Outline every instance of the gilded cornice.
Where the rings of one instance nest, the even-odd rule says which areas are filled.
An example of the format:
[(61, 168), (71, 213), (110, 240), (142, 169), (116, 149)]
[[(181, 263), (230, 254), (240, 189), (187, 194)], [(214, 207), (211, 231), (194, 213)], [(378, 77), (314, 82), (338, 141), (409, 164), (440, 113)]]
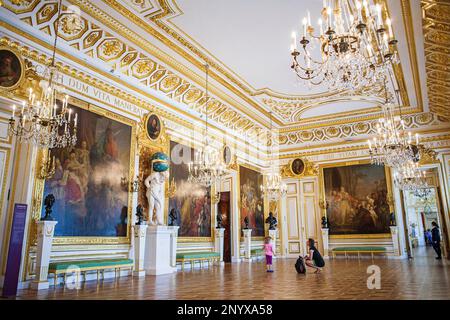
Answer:
[[(315, 107), (335, 101), (337, 96), (342, 96), (341, 92), (329, 92), (316, 95), (288, 95), (276, 92), (268, 88), (256, 89), (236, 74), (221, 66), (225, 65), (187, 34), (182, 35), (178, 32), (176, 27), (171, 21), (173, 17), (183, 14), (182, 10), (178, 7), (175, 0), (157, 0), (159, 7), (159, 11), (142, 13), (149, 10), (145, 8), (145, 5), (150, 6), (150, 3), (145, 4), (141, 2), (131, 1), (127, 1), (130, 10), (116, 1), (110, 0), (103, 0), (116, 10), (141, 27), (147, 29), (151, 32), (158, 32), (149, 26), (148, 21), (152, 22), (162, 29), (166, 34), (175, 39), (188, 51), (193, 53), (203, 61), (207, 61), (210, 66), (218, 71), (229, 81), (235, 84), (247, 94), (251, 96), (263, 96), (261, 100), (266, 109), (272, 107), (265, 102), (270, 101), (273, 103), (277, 101), (278, 107), (274, 109), (276, 115), (275, 121), (278, 125), (282, 125), (277, 118), (281, 119), (287, 124), (298, 124), (301, 120), (300, 116), (296, 113), (298, 117), (292, 117), (290, 110), (296, 110), (290, 105), (293, 104), (302, 108), (308, 107), (310, 108)], [(409, 99), (406, 88), (401, 65), (394, 66), (394, 72), (398, 82), (403, 103), (409, 105)], [(178, 51), (179, 47), (165, 37), (163, 42), (174, 50)], [(389, 10), (385, 0), (381, 0), (388, 12)], [(341, 116), (352, 116), (351, 111)], [(365, 112), (373, 111), (373, 109), (365, 108)], [(195, 64), (196, 60), (188, 59), (190, 62)], [(307, 121), (313, 121), (317, 119), (307, 119)], [(132, 13), (137, 10), (138, 14)], [(289, 106), (286, 108), (282, 107), (285, 105)], [(350, 119), (346, 122), (353, 122)], [(373, 98), (376, 99), (376, 93)], [(365, 88), (366, 91), (371, 89)], [(186, 55), (186, 51), (182, 51)], [(423, 111), (421, 107), (419, 111)]]
[[(377, 120), (366, 121), (368, 120), (347, 124), (342, 124), (321, 128), (288, 132), (280, 132), (279, 139), (279, 143), (281, 146), (294, 145), (304, 143), (320, 142), (332, 139), (342, 139), (359, 136), (360, 135), (368, 135), (377, 133), (376, 128)], [(403, 118), (405, 125), (408, 129), (418, 129), (427, 126), (449, 126), (446, 120), (430, 112), (420, 113), (421, 114), (404, 115)]]
[(448, 1), (428, 0), (421, 0), (422, 7), (424, 43), (425, 53), (425, 65), (427, 76), (427, 84), (429, 104), (430, 110), (450, 120), (450, 24), (450, 4)]
[[(95, 22), (91, 21), (89, 16), (81, 16), (82, 28), (76, 32), (68, 34), (60, 27), (59, 34), (72, 48), (89, 57), (99, 59), (118, 72), (134, 78), (142, 84), (158, 91), (172, 99), (187, 105), (190, 109), (203, 113), (207, 103), (210, 118), (230, 129), (245, 133), (251, 137), (257, 136), (265, 129), (250, 118), (241, 114), (228, 105), (215, 98), (211, 97), (206, 102), (204, 91), (170, 71), (143, 52), (131, 46), (127, 43), (98, 26)], [(21, 9), (20, 14), (16, 12), (12, 3), (5, 2), (5, 8), (19, 15), (20, 19), (42, 32), (52, 35), (54, 34), (54, 23), (57, 12), (56, 7), (57, 3), (37, 3), (33, 1), (28, 6)], [(133, 34), (127, 28), (110, 18), (108, 22), (112, 27), (121, 28), (122, 32), (126, 31), (129, 39), (140, 43), (145, 47), (161, 53), (159, 50), (139, 36)], [(83, 4), (83, 9), (98, 15), (106, 15), (85, 1), (71, 1), (76, 4)], [(178, 64), (172, 58), (172, 64)], [(204, 79), (198, 79), (201, 83)]]

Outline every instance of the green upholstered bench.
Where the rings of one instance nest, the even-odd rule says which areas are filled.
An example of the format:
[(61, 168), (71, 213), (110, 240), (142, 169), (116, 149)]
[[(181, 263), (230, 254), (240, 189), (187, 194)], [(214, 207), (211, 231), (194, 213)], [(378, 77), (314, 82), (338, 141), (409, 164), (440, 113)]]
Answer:
[(264, 256), (265, 254), (264, 250), (261, 248), (257, 248), (259, 249), (251, 249), (251, 252), (250, 250), (251, 257), (257, 257), (259, 258)]
[(359, 259), (361, 253), (370, 253), (372, 257), (372, 259), (374, 254), (386, 254), (386, 249), (385, 247), (373, 246), (350, 246), (348, 247), (340, 247), (332, 249), (332, 254), (334, 258), (337, 254), (344, 254), (346, 258), (348, 254), (353, 253), (357, 253)]
[(51, 262), (49, 265), (49, 274), (54, 274), (55, 284), (57, 283), (57, 279), (58, 275), (63, 274), (64, 276), (64, 284), (66, 281), (67, 272), (68, 273), (76, 272), (78, 283), (78, 277), (80, 273), (84, 273), (88, 271), (97, 270), (97, 282), (99, 279), (99, 273), (101, 270), (104, 278), (104, 270), (109, 269), (115, 269), (115, 275), (117, 278), (117, 271), (119, 271), (119, 277), (121, 269), (128, 269), (133, 270), (133, 266), (134, 264), (132, 259), (88, 259), (86, 260), (63, 261), (59, 262)]
[(183, 271), (184, 269), (184, 263), (188, 261), (191, 265), (192, 269), (195, 261), (199, 261), (202, 266), (204, 261), (208, 261), (209, 263), (210, 264), (216, 261), (219, 261), (220, 257), (220, 254), (216, 252), (184, 252), (180, 253), (176, 253), (176, 261), (181, 263), (182, 269)]

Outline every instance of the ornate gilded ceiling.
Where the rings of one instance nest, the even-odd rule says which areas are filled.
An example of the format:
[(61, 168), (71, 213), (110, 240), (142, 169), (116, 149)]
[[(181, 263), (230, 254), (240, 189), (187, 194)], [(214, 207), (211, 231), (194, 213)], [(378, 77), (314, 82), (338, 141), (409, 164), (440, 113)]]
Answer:
[(422, 0), (421, 2), (423, 14), (423, 30), (424, 34), (427, 81), (429, 104), (430, 110), (450, 120), (450, 1)]
[[(207, 51), (193, 39), (176, 28), (170, 20), (184, 14), (174, 0), (101, 0), (97, 1), (77, 0), (63, 1), (66, 6), (70, 4), (80, 7), (82, 14), (81, 25), (76, 28), (70, 25), (71, 19), (61, 19), (59, 34), (72, 49), (75, 56), (92, 58), (92, 63), (101, 62), (112, 69), (111, 79), (118, 74), (130, 78), (144, 88), (156, 90), (170, 99), (185, 105), (192, 111), (202, 113), (206, 105), (213, 121), (246, 137), (259, 137), (269, 126), (269, 110), (273, 110), (277, 116), (276, 122), (280, 129), (280, 144), (285, 147), (303, 144), (324, 143), (328, 140), (353, 138), (358, 135), (367, 135), (373, 132), (373, 122), (379, 110), (377, 106), (382, 100), (379, 87), (368, 88), (353, 93), (337, 92), (305, 96), (280, 94), (269, 88), (255, 89)], [(430, 97), (430, 110), (448, 118), (444, 97), (449, 89), (448, 79), (444, 77), (446, 72), (444, 56), (448, 59), (448, 53), (445, 49), (446, 34), (437, 37), (431, 30), (438, 29), (433, 21), (433, 29), (424, 23), (426, 34), (426, 53), (429, 91), (437, 94)], [(56, 0), (41, 1), (35, 0), (6, 0), (3, 6), (24, 23), (46, 35), (55, 35)], [(410, 108), (409, 113), (425, 112), (407, 116), (413, 129), (430, 125), (442, 125), (443, 119), (423, 110), (420, 92), (420, 82), (416, 59), (411, 59), (407, 74), (397, 69), (397, 77), (403, 90), (403, 101), (409, 103), (408, 92), (415, 92), (415, 108)], [(414, 30), (411, 30), (412, 16), (409, 10), (409, 1), (402, 1), (400, 11), (404, 24), (399, 23), (399, 28), (405, 35), (404, 46), (411, 57), (415, 57)], [(210, 75), (213, 80), (210, 99), (205, 101), (203, 65), (206, 61), (211, 67)], [(433, 17), (433, 1), (422, 1), (425, 17)], [(347, 109), (328, 108), (329, 103), (345, 103)], [(367, 108), (351, 108), (353, 102), (367, 103)], [(447, 24), (441, 21), (439, 34), (449, 29), (443, 29)], [(316, 117), (312, 111), (321, 109), (323, 113)], [(433, 54), (434, 47), (439, 47), (438, 54)], [(434, 75), (441, 80), (431, 81)], [(436, 46), (437, 38), (442, 42)]]

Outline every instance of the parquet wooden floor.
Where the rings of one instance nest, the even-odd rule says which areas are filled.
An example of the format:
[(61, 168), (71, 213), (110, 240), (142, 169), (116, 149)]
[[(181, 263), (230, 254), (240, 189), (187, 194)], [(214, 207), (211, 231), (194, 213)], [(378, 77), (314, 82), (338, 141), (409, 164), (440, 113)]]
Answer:
[[(315, 274), (310, 269), (306, 275), (297, 274), (294, 268), (295, 259), (278, 259), (274, 261), (275, 273), (266, 273), (263, 260), (251, 263), (227, 264), (223, 267), (218, 266), (156, 277), (150, 276), (143, 278), (123, 277), (117, 280), (93, 281), (86, 282), (80, 290), (59, 288), (55, 289), (51, 288), (38, 293), (30, 290), (20, 290), (17, 299), (219, 299), (386, 299), (450, 299), (450, 260), (435, 261), (431, 247), (411, 261), (380, 258), (372, 259), (332, 259), (326, 261), (326, 266), (321, 274)], [(381, 272), (381, 288), (369, 290), (367, 286), (367, 267), (372, 264), (379, 265)]]

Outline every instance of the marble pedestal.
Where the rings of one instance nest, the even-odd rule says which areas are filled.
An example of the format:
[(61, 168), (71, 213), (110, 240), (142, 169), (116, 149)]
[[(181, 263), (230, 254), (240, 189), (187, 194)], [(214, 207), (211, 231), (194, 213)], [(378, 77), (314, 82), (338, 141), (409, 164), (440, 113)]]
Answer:
[(174, 257), (176, 257), (176, 242), (178, 227), (160, 226), (148, 226), (146, 234), (146, 243), (145, 250), (144, 267), (146, 275), (158, 275), (176, 272), (176, 267), (174, 264)]
[(396, 256), (400, 256), (401, 255), (400, 251), (399, 236), (398, 230), (398, 226), (390, 226), (391, 234), (392, 238), (394, 255)]
[(322, 237), (323, 249), (324, 250), (323, 255), (325, 257), (329, 257), (329, 229), (327, 228), (321, 228)]
[(251, 237), (252, 229), (243, 229), (242, 231), (244, 235), (244, 258), (249, 261), (251, 261)]
[(134, 268), (133, 275), (139, 277), (145, 276), (144, 261), (145, 263), (145, 247), (146, 245), (147, 225), (135, 225), (134, 228)]
[(36, 259), (36, 275), (35, 279), (31, 283), (31, 289), (36, 290), (41, 290), (49, 288), (48, 276), (48, 272), (53, 238), (54, 234), (55, 226), (57, 223), (57, 221), (37, 221), (37, 236)]
[(222, 265), (224, 263), (223, 259), (224, 255), (224, 233), (225, 229), (223, 228), (216, 228), (215, 231), (215, 252), (217, 252), (220, 254), (220, 258), (219, 260)]

